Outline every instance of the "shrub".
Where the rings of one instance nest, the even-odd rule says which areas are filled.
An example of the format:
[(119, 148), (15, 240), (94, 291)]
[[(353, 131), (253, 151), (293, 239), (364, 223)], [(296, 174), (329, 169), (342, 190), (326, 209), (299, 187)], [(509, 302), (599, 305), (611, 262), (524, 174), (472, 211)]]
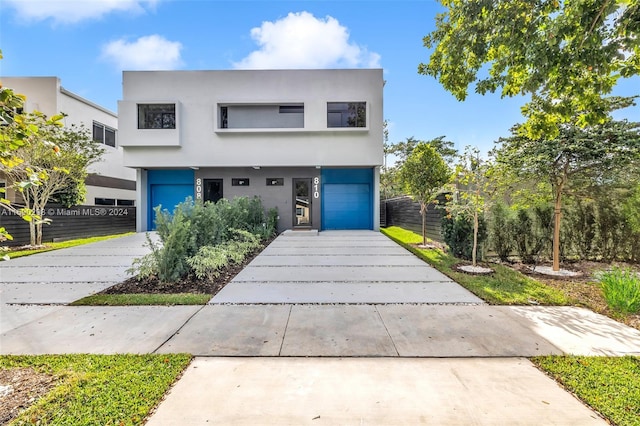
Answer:
[[(442, 220), (442, 225), (441, 230), (444, 241), (448, 246), (452, 254), (456, 257), (467, 260), (472, 260), (473, 242), (473, 238), (474, 228), (472, 219), (463, 214), (459, 214), (454, 216), (444, 216)], [(478, 238), (478, 253), (482, 253), (483, 243), (487, 237), (485, 217), (479, 217)]]
[(536, 257), (540, 256), (544, 251), (549, 249), (552, 236), (552, 230), (553, 208), (548, 206), (538, 206), (531, 209), (518, 209), (515, 216), (511, 221), (510, 230), (512, 233), (518, 255), (523, 263), (531, 264), (536, 262)]
[(221, 271), (231, 263), (239, 264), (243, 262), (246, 256), (261, 246), (260, 239), (250, 232), (243, 230), (231, 230), (234, 239), (215, 246), (202, 246), (195, 255), (185, 260), (193, 270), (197, 278), (211, 280), (218, 277)]
[(503, 203), (496, 203), (490, 211), (491, 217), (491, 224), (489, 234), (489, 238), (491, 242), (493, 249), (496, 253), (501, 261), (507, 261), (510, 254), (513, 249), (513, 238), (509, 229), (510, 217), (508, 208)]
[(610, 308), (620, 313), (633, 314), (640, 312), (640, 277), (632, 269), (614, 267), (612, 270), (602, 273), (599, 278), (605, 299)]
[(277, 209), (272, 209), (266, 217), (259, 197), (250, 198), (240, 197), (230, 202), (224, 198), (216, 203), (195, 202), (190, 198), (177, 205), (172, 215), (168, 210), (162, 210), (160, 206), (155, 209), (156, 217), (156, 228), (162, 244), (154, 244), (148, 237), (148, 244), (152, 253), (135, 260), (128, 272), (142, 278), (157, 276), (161, 282), (174, 282), (199, 265), (204, 265), (201, 270), (215, 271), (225, 266), (230, 261), (242, 260), (246, 254), (260, 245), (261, 239), (266, 239), (272, 236), (277, 227)]

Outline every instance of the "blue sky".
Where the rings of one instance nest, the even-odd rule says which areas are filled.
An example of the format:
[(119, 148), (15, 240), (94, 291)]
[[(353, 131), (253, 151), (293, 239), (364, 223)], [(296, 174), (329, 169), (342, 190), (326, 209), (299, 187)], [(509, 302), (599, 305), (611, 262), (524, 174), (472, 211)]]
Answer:
[[(102, 0), (0, 0), (0, 46), (5, 57), (0, 63), (0, 76), (59, 76), (65, 88), (114, 111), (121, 96), (121, 70), (147, 69), (322, 68), (383, 68), (386, 85), (384, 91), (384, 116), (389, 121), (390, 142), (402, 141), (411, 136), (425, 140), (444, 135), (461, 150), (468, 144), (487, 152), (499, 136), (508, 136), (510, 126), (521, 121), (520, 108), (526, 98), (500, 99), (499, 95), (470, 95), (465, 102), (459, 102), (441, 87), (435, 79), (417, 74), (418, 63), (428, 61), (429, 52), (422, 44), (422, 38), (435, 28), (435, 16), (442, 8), (435, 0), (409, 1), (374, 1), (364, 0), (336, 1)], [(640, 78), (620, 82), (615, 93), (625, 95), (640, 93)], [(640, 121), (640, 105), (627, 110), (620, 116)]]

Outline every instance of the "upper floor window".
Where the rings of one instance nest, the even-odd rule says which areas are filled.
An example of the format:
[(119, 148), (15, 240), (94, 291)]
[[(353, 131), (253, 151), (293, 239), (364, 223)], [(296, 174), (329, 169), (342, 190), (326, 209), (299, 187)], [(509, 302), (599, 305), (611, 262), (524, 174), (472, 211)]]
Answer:
[(93, 124), (93, 140), (97, 142), (102, 143), (109, 146), (116, 147), (116, 130), (98, 122), (94, 121)]
[(138, 104), (138, 129), (176, 129), (176, 111), (175, 104)]
[(342, 127), (366, 127), (366, 102), (327, 102), (327, 127), (331, 128)]

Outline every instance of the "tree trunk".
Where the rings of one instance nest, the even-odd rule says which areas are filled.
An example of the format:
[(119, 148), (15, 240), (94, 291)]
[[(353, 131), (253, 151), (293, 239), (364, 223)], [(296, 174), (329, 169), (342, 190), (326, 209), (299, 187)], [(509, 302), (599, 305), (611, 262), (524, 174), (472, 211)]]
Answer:
[(473, 240), (472, 259), (472, 263), (474, 267), (477, 265), (477, 256), (478, 234), (479, 222), (477, 208), (474, 212), (474, 231)]
[(422, 224), (422, 228), (423, 246), (426, 246), (427, 242), (426, 231), (426, 221), (427, 207), (425, 203), (421, 203), (421, 212)]
[(33, 219), (29, 222), (30, 240), (30, 244), (31, 246), (35, 246), (36, 244), (36, 233), (34, 220)]
[(559, 271), (560, 267), (560, 235), (561, 217), (562, 215), (561, 210), (561, 206), (562, 188), (560, 185), (556, 190), (555, 202), (554, 209), (554, 225), (553, 248), (553, 271)]

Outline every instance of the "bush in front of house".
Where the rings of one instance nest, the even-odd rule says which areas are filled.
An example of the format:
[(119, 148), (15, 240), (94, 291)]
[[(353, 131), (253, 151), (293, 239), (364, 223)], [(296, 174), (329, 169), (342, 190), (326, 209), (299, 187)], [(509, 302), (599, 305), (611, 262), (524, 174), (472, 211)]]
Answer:
[[(467, 260), (472, 260), (473, 242), (473, 236), (474, 232), (473, 219), (464, 214), (458, 214), (456, 215), (445, 215), (442, 219), (441, 230), (444, 241), (447, 245), (451, 253), (456, 257)], [(478, 253), (482, 255), (484, 242), (487, 237), (486, 223), (484, 217), (480, 215), (478, 226)]]
[[(213, 278), (216, 272), (231, 261), (236, 262), (242, 252), (242, 258), (257, 247), (255, 243), (272, 237), (277, 232), (277, 209), (270, 209), (266, 214), (260, 198), (237, 197), (231, 201), (222, 199), (216, 203), (195, 201), (188, 197), (183, 203), (178, 204), (172, 214), (158, 206), (155, 210), (156, 216), (156, 229), (161, 243), (154, 243), (148, 235), (147, 238), (151, 253), (135, 260), (128, 272), (142, 279), (154, 276), (164, 283), (174, 282), (192, 272), (199, 273), (201, 277)], [(227, 263), (222, 266), (221, 259)], [(207, 259), (214, 256), (217, 260)], [(224, 259), (221, 253), (225, 253)]]

